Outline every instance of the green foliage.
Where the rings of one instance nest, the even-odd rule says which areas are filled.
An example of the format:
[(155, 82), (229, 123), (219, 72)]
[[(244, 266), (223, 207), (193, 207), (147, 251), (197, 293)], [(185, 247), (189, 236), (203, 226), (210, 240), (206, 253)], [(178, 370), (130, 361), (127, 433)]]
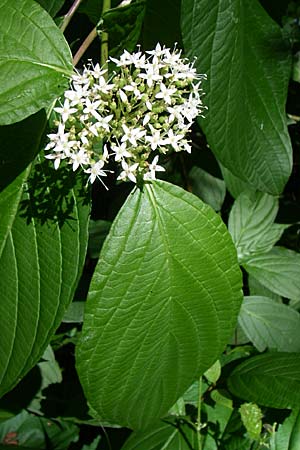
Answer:
[(192, 57), (197, 56), (196, 66), (200, 73), (207, 73), (208, 79), (205, 88), (207, 94), (205, 100), (208, 110), (205, 118), (201, 122), (211, 148), (221, 163), (235, 175), (253, 187), (272, 194), (280, 194), (291, 172), (291, 146), (286, 126), (285, 111), (286, 92), (290, 73), (290, 58), (288, 46), (284, 45), (280, 28), (270, 19), (257, 0), (233, 1), (229, 5), (219, 0), (187, 0), (182, 3), (182, 28), (184, 45), (188, 54)]
[(299, 298), (300, 292), (300, 255), (294, 251), (281, 247), (274, 247), (271, 251), (265, 254), (250, 257), (243, 265), (246, 270), (263, 285), (277, 294), (291, 299), (295, 299)]
[(20, 121), (43, 108), (50, 106), (54, 99), (63, 93), (67, 86), (67, 78), (72, 72), (71, 54), (68, 46), (63, 36), (47, 13), (33, 0), (1, 0), (0, 5), (1, 10), (0, 23), (1, 36), (0, 53), (1, 74), (0, 79), (1, 88), (0, 101), (0, 125), (9, 124)]
[(278, 431), (274, 436), (271, 442), (270, 450), (296, 450), (299, 448), (300, 436), (300, 412), (298, 407), (291, 412), (290, 416), (286, 419), (282, 425), (280, 425)]
[(240, 264), (250, 256), (268, 252), (280, 238), (287, 225), (273, 224), (278, 212), (278, 200), (274, 197), (270, 195), (252, 191), (244, 191), (238, 197), (234, 203), (229, 216), (228, 228), (237, 249)]
[(300, 396), (299, 390), (300, 382), (300, 353), (277, 353), (267, 353), (253, 357), (240, 364), (232, 373), (228, 380), (228, 385), (232, 393), (246, 400), (252, 401), (262, 405), (277, 408), (293, 408), (299, 406)]
[(60, 227), (55, 223), (46, 223), (42, 225), (33, 218), (29, 222), (18, 214), (18, 210), (28, 171), (21, 175), (0, 194), (0, 202), (2, 214), (2, 225), (0, 233), (1, 240), (0, 247), (1, 292), (5, 292), (5, 303), (1, 303), (1, 327), (3, 335), (0, 357), (1, 391), (2, 395), (14, 386), (39, 359), (49, 342), (54, 331), (60, 323), (66, 308), (72, 298), (83, 264), (86, 249), (88, 208), (81, 205), (74, 192), (68, 194), (74, 199), (74, 208), (72, 212), (72, 219)]
[(261, 353), (267, 348), (283, 352), (300, 352), (300, 337), (299, 333), (300, 325), (300, 314), (296, 311), (285, 304), (275, 303), (273, 299), (266, 297), (251, 296), (245, 298), (239, 316), (239, 323), (249, 339)]
[(143, 192), (137, 190), (131, 194), (115, 220), (104, 246), (91, 285), (85, 315), (82, 340), (78, 350), (77, 360), (79, 375), (89, 402), (99, 417), (134, 428), (145, 428), (158, 417), (163, 416), (189, 385), (214, 362), (224, 347), (233, 330), (240, 303), (240, 273), (235, 264), (236, 259), (235, 252), (227, 232), (218, 216), (196, 197), (167, 183), (158, 182), (145, 186)]
[[(300, 434), (300, 321), (299, 168), (299, 82), (300, 1), (142, 0), (0, 0), (0, 328), (0, 448), (75, 450), (299, 450)], [(74, 167), (77, 142), (72, 141), (82, 127), (71, 114), (61, 129), (68, 130), (68, 159), (56, 159), (57, 171), (43, 150), (61, 115), (55, 111), (74, 71), (71, 52), (86, 50), (93, 70), (102, 55), (119, 56), (124, 51), (160, 50), (158, 44), (182, 49), (182, 58), (188, 56), (199, 73), (207, 73), (202, 100), (206, 109), (187, 137), (187, 153), (161, 153), (159, 163), (166, 170), (158, 173), (166, 181), (138, 181), (135, 189), (118, 181), (113, 147), (94, 132), (95, 152), (109, 151), (110, 163), (104, 174), (105, 188), (95, 180), (92, 191), (87, 188), (87, 177)], [(142, 137), (152, 165), (159, 152), (155, 142), (173, 119), (159, 109), (175, 107), (173, 93), (162, 95), (156, 112), (146, 97), (152, 76), (140, 83), (137, 66), (132, 90), (119, 78), (115, 97), (123, 109), (116, 138), (121, 145), (129, 139), (125, 126), (128, 113), (138, 128), (149, 120), (129, 102), (142, 94), (141, 108), (149, 109), (154, 119), (155, 140)], [(108, 73), (96, 74), (93, 83), (112, 82), (112, 71), (119, 71), (111, 62)], [(184, 78), (175, 71), (176, 82), (171, 85), (188, 93)], [(62, 17), (70, 18), (65, 38), (59, 26)], [(82, 140), (91, 138), (93, 113)], [(142, 141), (137, 137), (139, 158), (144, 159)], [(153, 98), (163, 90), (160, 77)], [(92, 44), (85, 37), (95, 27), (89, 37), (99, 35)], [(292, 178), (288, 181), (292, 168), (292, 144), (295, 157)], [(54, 136), (52, 151), (60, 153)], [(61, 131), (58, 142), (65, 147)], [(75, 70), (82, 73), (81, 60)], [(113, 101), (108, 105), (114, 117)], [(242, 302), (242, 271), (244, 298)]]

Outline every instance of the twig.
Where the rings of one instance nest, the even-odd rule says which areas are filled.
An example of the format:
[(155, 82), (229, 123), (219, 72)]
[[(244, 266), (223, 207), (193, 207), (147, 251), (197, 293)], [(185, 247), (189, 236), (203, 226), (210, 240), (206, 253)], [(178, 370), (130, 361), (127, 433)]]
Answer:
[(89, 34), (84, 41), (76, 53), (73, 59), (73, 65), (76, 66), (79, 61), (88, 48), (97, 36), (97, 31), (96, 26)]
[(73, 16), (80, 4), (82, 0), (75, 0), (70, 9), (64, 17), (63, 21), (60, 27), (61, 31), (64, 32), (71, 20)]

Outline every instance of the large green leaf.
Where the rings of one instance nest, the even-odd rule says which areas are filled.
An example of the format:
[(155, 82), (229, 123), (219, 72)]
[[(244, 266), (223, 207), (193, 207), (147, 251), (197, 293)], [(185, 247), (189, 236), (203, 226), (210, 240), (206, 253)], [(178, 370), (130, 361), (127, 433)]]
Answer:
[(228, 223), (228, 228), (231, 235), (236, 246), (240, 263), (246, 258), (252, 255), (268, 252), (280, 238), (287, 225), (273, 224), (279, 208), (278, 201), (276, 198), (270, 195), (252, 191), (244, 191), (237, 198), (231, 210)]
[(1, 336), (0, 359), (0, 396), (11, 389), (36, 363), (43, 353), (54, 331), (60, 323), (66, 308), (71, 300), (83, 265), (87, 243), (88, 207), (81, 204), (74, 190), (70, 191), (68, 195), (72, 198), (74, 206), (69, 219), (59, 225), (54, 221), (42, 224), (36, 218), (22, 217), (17, 213), (27, 174), (20, 175), (16, 180), (0, 193), (0, 212), (1, 218), (0, 239), (0, 295), (2, 300), (0, 304), (0, 320)]
[(233, 394), (246, 400), (254, 402), (265, 406), (277, 408), (289, 408), (298, 407), (300, 402), (300, 353), (265, 353), (265, 354), (254, 357), (247, 360), (241, 364), (233, 371), (228, 380), (229, 389)]
[(275, 303), (272, 299), (265, 297), (252, 296), (250, 297), (245, 297), (239, 316), (239, 323), (245, 333), (250, 340), (260, 352), (264, 351), (267, 347), (278, 351), (293, 352), (300, 352), (300, 314), (295, 310), (284, 304)]
[(116, 219), (104, 244), (93, 278), (86, 307), (82, 338), (77, 357), (79, 375), (89, 403), (101, 419), (135, 428), (144, 428), (157, 419), (166, 414), (168, 410), (200, 374), (210, 367), (222, 351), (233, 330), (240, 304), (241, 277), (236, 258), (236, 253), (229, 234), (218, 215), (195, 196), (165, 182), (156, 182), (145, 186), (143, 192), (136, 189), (123, 206)]
[(243, 266), (247, 271), (263, 285), (277, 294), (292, 299), (298, 299), (300, 296), (300, 254), (282, 247), (274, 247), (271, 251), (265, 254), (254, 256), (247, 259)]
[(160, 449), (169, 450), (189, 450), (192, 448), (198, 448), (197, 443), (197, 436), (194, 428), (186, 424), (181, 424), (176, 427), (170, 423), (165, 423), (161, 421), (153, 425), (148, 431), (135, 432), (131, 435), (122, 448), (122, 450), (162, 450)]
[(205, 118), (201, 122), (211, 148), (223, 165), (238, 177), (246, 181), (257, 189), (274, 194), (281, 193), (290, 174), (292, 165), (292, 152), (286, 124), (285, 107), (291, 62), (288, 48), (285, 46), (280, 29), (267, 14), (257, 0), (234, 0), (227, 2), (220, 0), (185, 0), (182, 4), (182, 30), (185, 47), (189, 56), (198, 58), (195, 63), (199, 72), (208, 74), (208, 82), (203, 86), (207, 93), (204, 100), (209, 109)]
[(270, 449), (273, 450), (299, 450), (300, 436), (300, 411), (298, 407), (297, 409), (293, 410), (289, 417), (286, 419), (282, 425), (280, 425), (278, 431), (274, 435), (273, 440), (272, 438)]
[(0, 124), (10, 124), (21, 120), (45, 107), (65, 90), (68, 83), (67, 77), (72, 73), (72, 58), (70, 50), (62, 34), (46, 11), (33, 0), (0, 0), (0, 83), (1, 87), (0, 100)]

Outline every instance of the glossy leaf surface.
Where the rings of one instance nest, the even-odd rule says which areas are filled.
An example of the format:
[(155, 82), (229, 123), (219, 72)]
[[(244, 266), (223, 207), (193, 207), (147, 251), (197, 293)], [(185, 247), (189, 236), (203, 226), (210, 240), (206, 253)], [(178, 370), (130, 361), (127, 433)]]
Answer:
[(207, 73), (208, 81), (204, 85), (204, 89), (207, 94), (204, 101), (208, 109), (201, 123), (211, 148), (222, 164), (235, 175), (261, 191), (277, 194), (282, 191), (291, 171), (292, 156), (291, 147), (286, 124), (285, 107), (290, 69), (289, 49), (284, 42), (279, 26), (274, 23), (257, 0), (234, 0), (230, 2), (219, 0), (185, 0), (182, 4), (182, 31), (185, 48), (190, 58), (197, 57), (196, 64), (199, 73)]
[(0, 124), (10, 124), (21, 120), (47, 106), (57, 97), (62, 94), (68, 84), (68, 77), (72, 72), (72, 58), (70, 50), (62, 34), (46, 11), (33, 0), (0, 0), (0, 82), (1, 86), (0, 101)]
[(86, 306), (82, 340), (77, 356), (77, 364), (82, 384), (90, 404), (100, 419), (134, 428), (145, 428), (152, 422), (163, 416), (198, 376), (211, 366), (221, 353), (233, 330), (240, 303), (241, 278), (232, 241), (224, 225), (212, 209), (203, 203), (195, 196), (165, 182), (156, 182), (145, 186), (143, 192), (136, 189), (129, 197), (114, 222), (104, 246), (91, 283), (88, 301)]

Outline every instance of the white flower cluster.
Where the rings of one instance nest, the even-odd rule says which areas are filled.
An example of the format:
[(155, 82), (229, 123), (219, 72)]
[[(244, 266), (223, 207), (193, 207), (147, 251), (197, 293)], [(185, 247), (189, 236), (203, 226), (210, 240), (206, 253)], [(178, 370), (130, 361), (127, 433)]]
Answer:
[(61, 159), (71, 164), (74, 172), (80, 167), (88, 174), (91, 184), (98, 178), (105, 177), (108, 171), (105, 167), (111, 159), (120, 164), (119, 180), (130, 180), (134, 182), (140, 180), (155, 179), (155, 172), (165, 170), (158, 163), (159, 154), (165, 154), (170, 150), (191, 152), (191, 146), (186, 136), (195, 118), (204, 111), (201, 99), (201, 80), (206, 76), (197, 74), (194, 66), (181, 56), (181, 52), (177, 49), (171, 50), (157, 44), (155, 50), (144, 53), (140, 51), (131, 54), (125, 50), (120, 59), (110, 58), (119, 70), (108, 80), (107, 71), (100, 68), (99, 64), (89, 66), (84, 69), (82, 74), (77, 73), (72, 76), (70, 89), (65, 92), (63, 105), (54, 109), (60, 116), (57, 133), (48, 135), (49, 142), (44, 150), (51, 151), (45, 158), (53, 159), (55, 169), (59, 167)]

